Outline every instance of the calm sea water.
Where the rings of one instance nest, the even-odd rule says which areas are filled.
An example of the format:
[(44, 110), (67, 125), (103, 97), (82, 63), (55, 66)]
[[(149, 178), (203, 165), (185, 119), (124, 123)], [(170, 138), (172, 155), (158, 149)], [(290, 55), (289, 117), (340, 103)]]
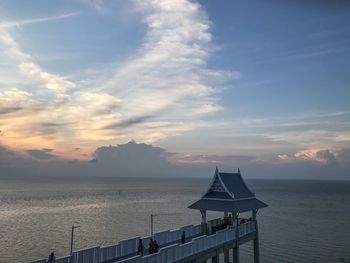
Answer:
[[(33, 178), (17, 180), (0, 180), (0, 263), (24, 262), (47, 256), (53, 249), (59, 257), (69, 253), (71, 224), (76, 224), (82, 226), (76, 230), (75, 241), (75, 249), (98, 245), (114, 243), (118, 240), (130, 237), (150, 234), (150, 213), (158, 214), (154, 219), (155, 230), (173, 229), (185, 224), (200, 222), (200, 213), (186, 208), (190, 203), (196, 200), (207, 186), (211, 179), (152, 179), (60, 178), (48, 179)], [(266, 180), (247, 180), (248, 184), (255, 192), (259, 198), (270, 205), (258, 213), (262, 262), (316, 262), (321, 263), (350, 262), (350, 182), (322, 181), (288, 181)], [(241, 248), (241, 262), (252, 262), (252, 246), (248, 243)], [(209, 213), (209, 217), (215, 218), (217, 213)]]

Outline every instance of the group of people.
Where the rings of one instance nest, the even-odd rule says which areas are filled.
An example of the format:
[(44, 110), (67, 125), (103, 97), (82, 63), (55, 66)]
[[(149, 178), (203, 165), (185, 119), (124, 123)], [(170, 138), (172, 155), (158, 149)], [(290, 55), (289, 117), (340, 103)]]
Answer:
[[(159, 250), (159, 246), (156, 240), (153, 240), (153, 238), (150, 238), (149, 243), (149, 254), (157, 253)], [(137, 254), (143, 256), (144, 254), (144, 246), (142, 240), (143, 239), (139, 239), (138, 249)]]
[[(153, 254), (159, 252), (159, 246), (156, 240), (155, 240), (151, 237), (149, 241), (149, 254)], [(137, 254), (143, 256), (144, 254), (144, 249), (145, 249), (143, 244), (142, 239), (139, 239), (138, 247), (137, 252)], [(186, 240), (186, 236), (185, 231), (183, 231), (181, 237), (181, 243), (184, 244)]]
[(149, 254), (157, 253), (159, 250), (159, 246), (156, 240), (154, 240), (151, 238), (150, 237), (149, 246)]
[[(149, 243), (149, 254), (151, 254), (159, 252), (159, 246), (156, 240), (153, 240), (153, 238), (150, 238)], [(143, 239), (139, 239), (137, 254), (143, 256), (144, 254), (144, 246), (142, 240)], [(55, 261), (55, 257), (54, 252), (51, 252), (47, 261), (47, 262), (54, 263)], [(181, 243), (184, 244), (186, 239), (185, 231), (183, 231), (182, 234), (181, 239)]]

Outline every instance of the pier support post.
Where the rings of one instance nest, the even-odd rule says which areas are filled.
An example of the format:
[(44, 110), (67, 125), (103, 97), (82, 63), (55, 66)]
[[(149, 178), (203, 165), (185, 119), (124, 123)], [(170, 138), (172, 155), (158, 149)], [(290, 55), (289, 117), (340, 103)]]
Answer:
[(239, 263), (239, 247), (234, 247), (233, 250), (233, 254), (232, 252), (233, 258), (232, 262), (235, 263)]
[(224, 263), (229, 263), (230, 262), (229, 257), (229, 249), (225, 249), (224, 252)]
[(216, 255), (212, 257), (212, 263), (219, 263), (219, 255), (217, 249), (215, 254)]
[(260, 263), (259, 243), (258, 230), (258, 224), (256, 218), (256, 216), (257, 210), (253, 210), (252, 213), (253, 220), (255, 221), (255, 228), (256, 236), (254, 240), (253, 239), (254, 256), (254, 263)]
[(233, 249), (233, 263), (239, 263), (239, 226), (238, 222), (239, 218), (237, 217), (239, 217), (239, 213), (236, 213), (235, 216), (236, 229), (235, 234), (236, 237), (235, 246)]

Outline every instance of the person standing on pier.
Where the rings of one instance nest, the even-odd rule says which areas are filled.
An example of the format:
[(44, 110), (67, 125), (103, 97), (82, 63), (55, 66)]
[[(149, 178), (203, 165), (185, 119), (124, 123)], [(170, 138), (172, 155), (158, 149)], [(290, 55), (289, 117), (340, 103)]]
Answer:
[(51, 252), (50, 254), (47, 262), (50, 263), (55, 263), (55, 257), (54, 252)]
[(143, 256), (144, 245), (143, 244), (142, 239), (139, 239), (138, 249), (137, 254)]
[(154, 252), (152, 253), (156, 253), (159, 252), (159, 246), (156, 240), (154, 240), (154, 250), (153, 248)]
[(150, 238), (149, 243), (149, 254), (152, 254), (154, 250), (154, 242), (152, 238)]
[(186, 239), (186, 235), (184, 230), (182, 233), (181, 239), (181, 243), (184, 244)]

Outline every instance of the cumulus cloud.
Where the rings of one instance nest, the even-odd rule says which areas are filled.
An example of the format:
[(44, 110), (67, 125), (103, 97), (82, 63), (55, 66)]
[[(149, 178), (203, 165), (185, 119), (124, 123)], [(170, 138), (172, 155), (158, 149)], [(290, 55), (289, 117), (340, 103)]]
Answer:
[(95, 151), (93, 162), (95, 162), (97, 167), (104, 171), (105, 173), (119, 175), (130, 176), (168, 176), (173, 174), (168, 158), (171, 154), (165, 151), (164, 149), (141, 143), (139, 144), (134, 141), (131, 141), (126, 144), (120, 144), (116, 146), (105, 146), (97, 148), (96, 153)]
[[(281, 160), (288, 161), (309, 161), (318, 163), (324, 165), (330, 165), (340, 161), (341, 162), (346, 160), (345, 155), (346, 157), (347, 150), (343, 150), (337, 151), (326, 149), (307, 149), (294, 153), (296, 154), (290, 155), (278, 155), (278, 156)], [(350, 159), (347, 160), (348, 162)]]

